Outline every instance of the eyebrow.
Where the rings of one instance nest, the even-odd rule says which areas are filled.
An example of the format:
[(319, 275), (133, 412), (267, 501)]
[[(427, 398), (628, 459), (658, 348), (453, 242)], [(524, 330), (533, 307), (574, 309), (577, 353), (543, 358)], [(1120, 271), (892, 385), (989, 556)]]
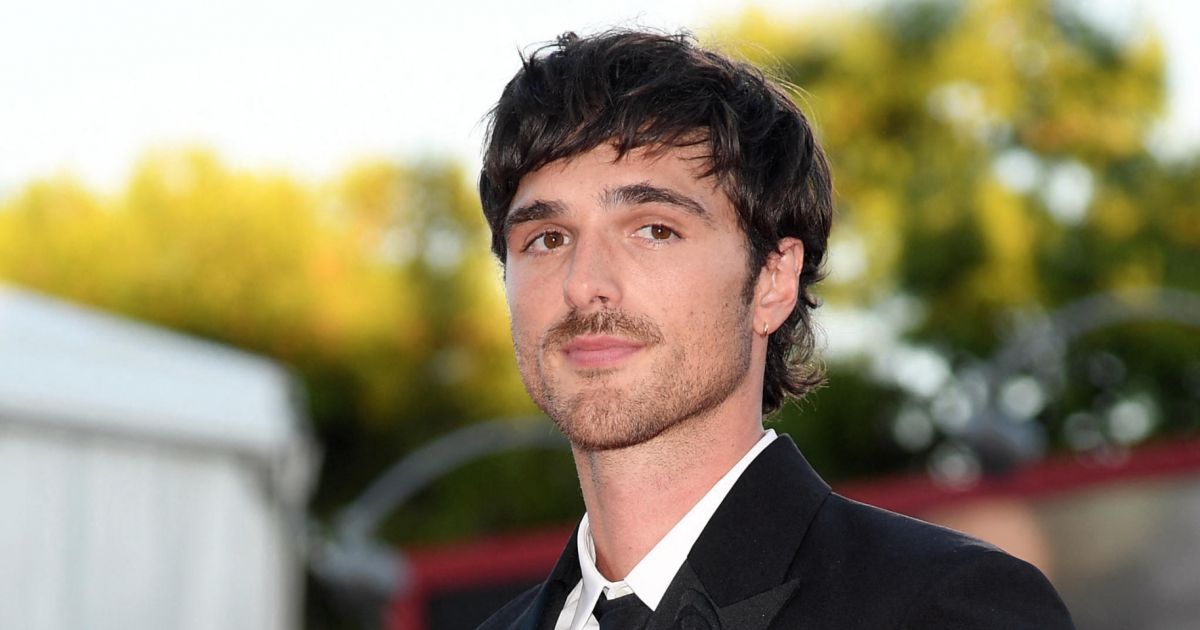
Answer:
[(515, 226), (523, 223), (557, 217), (567, 213), (563, 203), (556, 201), (536, 200), (531, 203), (511, 209), (505, 218), (503, 228), (505, 238)]
[(636, 205), (652, 203), (658, 203), (674, 206), (700, 219), (706, 223), (711, 224), (713, 219), (711, 214), (702, 204), (687, 196), (670, 189), (653, 185), (647, 182), (635, 183), (605, 190), (601, 196), (601, 204), (610, 207), (621, 205)]
[[(646, 182), (605, 189), (600, 196), (600, 204), (609, 208), (621, 205), (636, 205), (652, 203), (658, 203), (670, 205), (696, 217), (711, 225), (713, 219), (711, 214), (703, 205), (691, 198), (668, 188), (653, 185)], [(554, 218), (566, 214), (566, 207), (558, 200), (539, 200), (511, 209), (505, 218), (503, 226), (503, 232), (506, 238), (510, 231), (517, 226), (524, 223)]]

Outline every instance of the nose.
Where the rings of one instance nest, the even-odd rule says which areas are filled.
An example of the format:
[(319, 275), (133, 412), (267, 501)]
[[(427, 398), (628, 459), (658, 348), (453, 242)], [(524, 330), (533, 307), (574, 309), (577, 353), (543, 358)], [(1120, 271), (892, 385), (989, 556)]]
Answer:
[(620, 302), (621, 292), (617, 263), (610, 246), (603, 238), (595, 236), (591, 238), (579, 237), (573, 247), (572, 256), (564, 282), (564, 297), (569, 306), (580, 311), (598, 310), (614, 307)]

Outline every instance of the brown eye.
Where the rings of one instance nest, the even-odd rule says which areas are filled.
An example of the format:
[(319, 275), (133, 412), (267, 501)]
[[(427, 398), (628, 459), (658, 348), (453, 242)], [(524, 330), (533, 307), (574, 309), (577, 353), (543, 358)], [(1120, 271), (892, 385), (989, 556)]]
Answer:
[(566, 234), (562, 232), (549, 230), (540, 234), (533, 238), (526, 247), (526, 251), (540, 252), (544, 252), (559, 248), (568, 242), (568, 238)]
[(673, 238), (677, 238), (678, 234), (671, 228), (658, 224), (644, 226), (637, 231), (638, 235), (649, 240), (660, 241), (665, 241)]

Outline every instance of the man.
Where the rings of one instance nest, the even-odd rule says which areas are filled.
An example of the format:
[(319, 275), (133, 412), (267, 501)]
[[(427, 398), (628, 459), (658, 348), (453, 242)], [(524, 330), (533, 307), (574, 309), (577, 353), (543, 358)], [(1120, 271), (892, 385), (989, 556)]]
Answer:
[(482, 627), (568, 630), (623, 628), (1071, 628), (1070, 615), (1038, 570), (981, 541), (838, 497), (808, 466), (790, 438), (763, 429), (762, 416), (819, 385), (810, 317), (833, 211), (828, 165), (805, 118), (786, 95), (754, 69), (698, 47), (687, 37), (615, 30), (585, 39), (569, 33), (527, 59), (494, 108), (480, 185), (482, 203), (504, 271), (517, 363), (529, 394), (570, 440), (587, 511), (548, 580), (510, 603)]

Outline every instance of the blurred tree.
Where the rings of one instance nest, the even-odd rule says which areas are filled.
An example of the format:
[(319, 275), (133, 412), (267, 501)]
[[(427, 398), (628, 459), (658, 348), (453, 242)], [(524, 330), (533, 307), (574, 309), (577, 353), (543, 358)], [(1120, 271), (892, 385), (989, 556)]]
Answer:
[[(1102, 290), (1161, 285), (1200, 291), (1195, 252), (1200, 248), (1200, 160), (1163, 163), (1148, 147), (1164, 98), (1161, 49), (1147, 32), (1114, 36), (1050, 0), (992, 0), (970, 2), (900, 2), (791, 24), (754, 11), (719, 32), (745, 55), (804, 89), (796, 96), (815, 121), (833, 164), (840, 208), (831, 245), (831, 275), (823, 287), (831, 329), (843, 322), (829, 386), (779, 414), (777, 427), (795, 434), (814, 464), (832, 478), (922, 467), (971, 404), (972, 374), (1000, 345), (1022, 310), (1051, 309)], [(445, 162), (363, 162), (335, 181), (313, 186), (282, 174), (238, 172), (203, 150), (151, 153), (119, 196), (105, 198), (64, 177), (32, 183), (0, 204), (0, 277), (29, 287), (271, 355), (294, 366), (308, 388), (311, 412), (326, 452), (316, 507), (325, 516), (350, 500), (394, 460), (437, 435), (489, 417), (532, 413), (514, 368), (498, 266), (491, 259), (477, 199), (461, 166)], [(1067, 360), (1072, 384), (1060, 397), (1039, 406), (1027, 387), (1013, 395), (1058, 444), (1083, 449), (1133, 442), (1162, 431), (1194, 431), (1200, 423), (1200, 342), (1192, 330), (1141, 324), (1099, 333), (1078, 341)], [(469, 465), (419, 495), (387, 524), (384, 535), (394, 542), (426, 541), (574, 519), (582, 507), (569, 455), (534, 452), (503, 455)]]
[[(738, 50), (803, 90), (796, 98), (814, 119), (832, 161), (840, 213), (832, 236), (831, 276), (823, 292), (832, 308), (865, 304), (879, 307), (900, 294), (912, 305), (896, 348), (864, 348), (876, 368), (864, 370), (863, 357), (831, 362), (831, 385), (802, 407), (781, 413), (781, 426), (799, 434), (838, 433), (842, 439), (815, 439), (804, 447), (832, 475), (858, 475), (920, 465), (937, 443), (937, 430), (963, 421), (962, 405), (938, 404), (953, 384), (930, 390), (903, 374), (921, 365), (887, 358), (933, 356), (958, 372), (989, 358), (1010, 331), (1013, 311), (1054, 308), (1090, 294), (1124, 288), (1167, 286), (1199, 291), (1197, 162), (1163, 163), (1147, 147), (1164, 101), (1163, 58), (1157, 39), (1143, 29), (1116, 34), (1089, 22), (1069, 3), (1046, 0), (990, 0), (978, 2), (924, 1), (893, 2), (875, 10), (790, 25), (753, 11), (721, 32), (721, 41), (751, 42)], [(1148, 325), (1082, 339), (1069, 360), (1078, 363), (1107, 346), (1144, 376), (1104, 395), (1148, 401), (1162, 428), (1200, 429), (1200, 389), (1189, 375), (1200, 371), (1200, 335), (1177, 327)], [(1032, 410), (1057, 443), (1072, 442), (1061, 422), (1075, 406), (1105, 406), (1085, 380), (1076, 380), (1059, 403)], [(908, 426), (907, 453), (878, 439)], [(920, 415), (909, 414), (914, 397), (926, 403)], [(863, 375), (871, 376), (873, 394), (860, 391)]]
[[(308, 390), (311, 414), (326, 452), (316, 506), (326, 513), (348, 502), (390, 463), (431, 438), (473, 421), (532, 411), (515, 370), (498, 270), (489, 253), (486, 230), (474, 196), (460, 167), (435, 161), (404, 167), (382, 162), (362, 163), (328, 186), (305, 185), (281, 174), (249, 174), (232, 171), (208, 151), (184, 150), (149, 154), (122, 193), (112, 198), (98, 197), (67, 177), (34, 182), (0, 206), (0, 278), (107, 310), (261, 352), (294, 366)], [(480, 531), (489, 524), (473, 518), (482, 504), (436, 500), (432, 501), (459, 529), (437, 530), (444, 519), (415, 508), (410, 514), (416, 538)], [(522, 461), (501, 460), (502, 470), (526, 470), (538, 460), (531, 454)], [(570, 506), (552, 516), (568, 519)]]

